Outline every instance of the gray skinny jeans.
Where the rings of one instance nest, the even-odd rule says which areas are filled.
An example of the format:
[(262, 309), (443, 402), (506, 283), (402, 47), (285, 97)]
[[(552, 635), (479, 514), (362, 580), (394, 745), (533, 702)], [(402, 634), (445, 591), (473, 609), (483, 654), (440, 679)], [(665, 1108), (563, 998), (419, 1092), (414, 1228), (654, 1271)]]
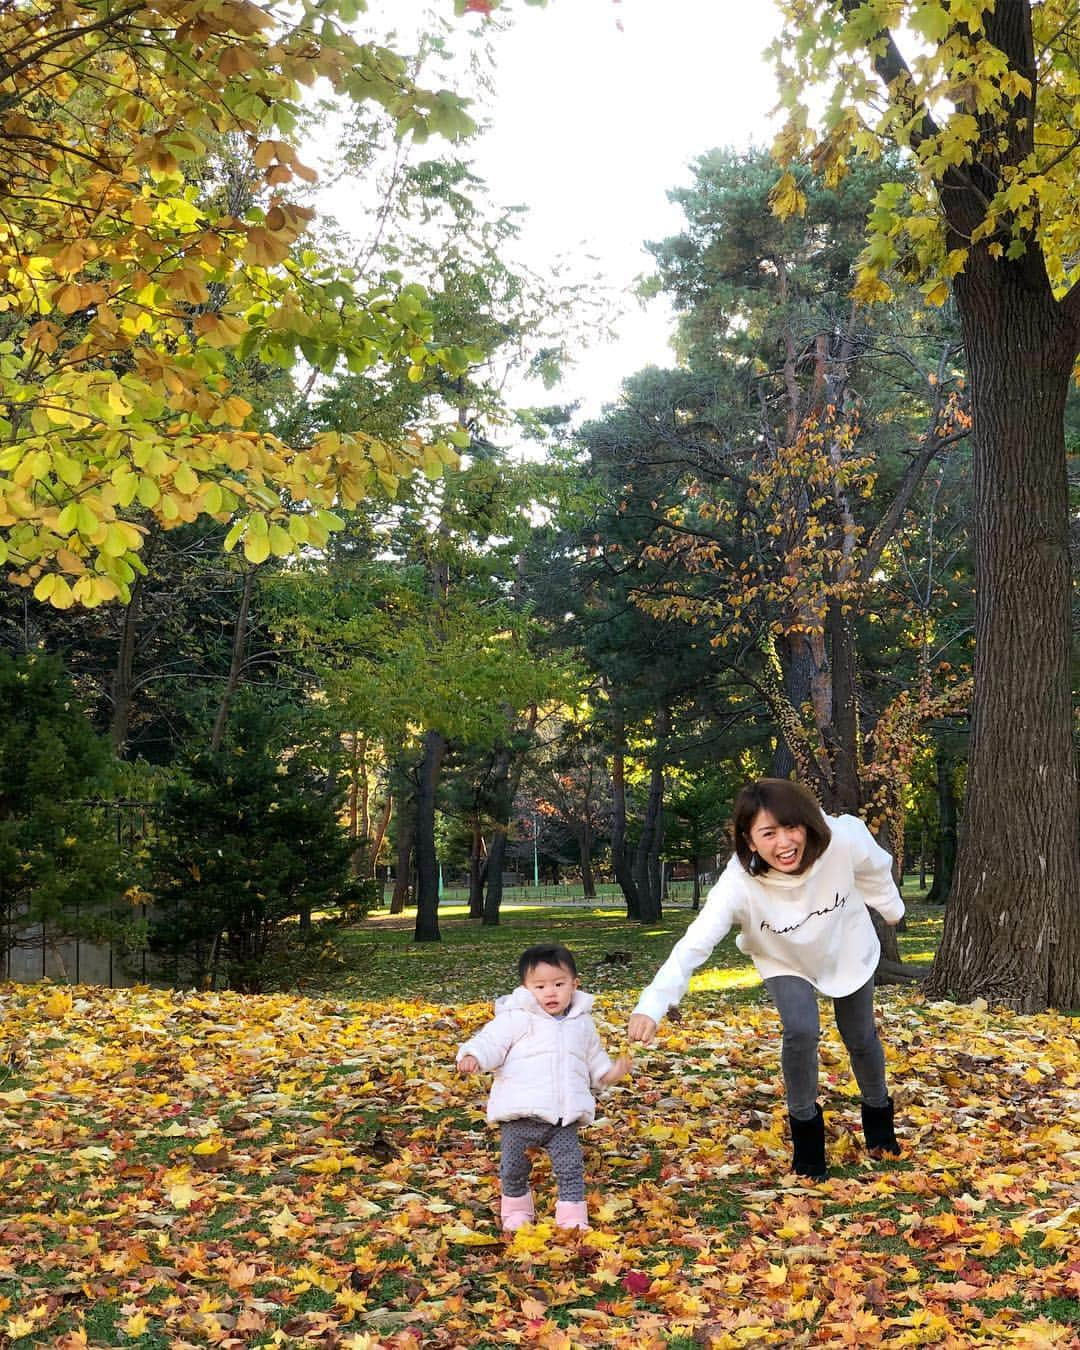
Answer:
[[(787, 975), (767, 978), (765, 983), (779, 1012), (783, 1028), (781, 1062), (789, 1113), (797, 1120), (809, 1120), (816, 1116), (818, 1088), (820, 1023), (817, 991), (806, 979)], [(865, 1104), (872, 1107), (884, 1106), (888, 1100), (883, 1049), (875, 1026), (873, 997), (874, 983), (872, 979), (849, 995), (833, 1000), (836, 1024), (849, 1055), (852, 1069)]]

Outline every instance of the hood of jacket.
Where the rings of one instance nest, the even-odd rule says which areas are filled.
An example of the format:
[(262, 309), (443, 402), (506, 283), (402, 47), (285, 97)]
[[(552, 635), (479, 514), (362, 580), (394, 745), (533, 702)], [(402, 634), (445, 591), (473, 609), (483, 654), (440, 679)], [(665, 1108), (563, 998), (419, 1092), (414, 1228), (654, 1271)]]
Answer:
[[(540, 1005), (533, 994), (522, 984), (509, 994), (496, 999), (494, 1005), (496, 1014), (516, 1009), (531, 1014), (544, 1017), (551, 1017)], [(594, 996), (580, 990), (575, 990), (566, 1014), (567, 1018), (574, 1018), (591, 1012), (594, 1002)]]

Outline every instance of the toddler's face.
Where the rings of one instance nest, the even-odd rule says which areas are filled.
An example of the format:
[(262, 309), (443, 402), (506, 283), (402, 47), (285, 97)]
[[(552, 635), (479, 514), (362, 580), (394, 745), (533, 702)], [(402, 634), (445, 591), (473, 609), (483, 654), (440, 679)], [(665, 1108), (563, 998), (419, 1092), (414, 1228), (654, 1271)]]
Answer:
[(544, 963), (540, 963), (526, 974), (523, 981), (524, 986), (532, 993), (542, 1008), (551, 1015), (557, 1015), (562, 1012), (569, 1006), (574, 992), (579, 986), (579, 980), (564, 967)]

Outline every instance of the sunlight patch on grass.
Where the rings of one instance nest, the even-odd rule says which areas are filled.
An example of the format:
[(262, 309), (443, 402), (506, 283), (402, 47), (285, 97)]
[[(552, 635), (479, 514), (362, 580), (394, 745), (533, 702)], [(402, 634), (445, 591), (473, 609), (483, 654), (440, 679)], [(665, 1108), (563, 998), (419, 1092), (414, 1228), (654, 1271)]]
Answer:
[(762, 983), (761, 978), (757, 971), (750, 963), (743, 967), (724, 969), (711, 969), (691, 978), (690, 989), (694, 992), (710, 992), (750, 988)]

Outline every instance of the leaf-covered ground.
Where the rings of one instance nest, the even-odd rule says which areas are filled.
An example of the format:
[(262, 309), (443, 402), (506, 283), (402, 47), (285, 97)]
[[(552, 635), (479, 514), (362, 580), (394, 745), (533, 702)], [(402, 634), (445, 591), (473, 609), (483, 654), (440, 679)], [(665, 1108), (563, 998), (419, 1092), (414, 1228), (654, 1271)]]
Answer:
[[(778, 1019), (749, 984), (720, 963), (657, 1047), (636, 1056), (634, 1078), (605, 1095), (597, 1124), (585, 1134), (594, 1229), (584, 1236), (554, 1231), (547, 1162), (537, 1165), (538, 1222), (505, 1241), (497, 1232), (493, 1141), (482, 1118), (486, 1081), (453, 1074), (454, 1047), (489, 1015), (486, 1003), (461, 1003), (441, 984), (437, 1003), (415, 997), (380, 1000), (2, 986), (0, 998), (0, 1345), (7, 1347), (296, 1347), (697, 1346), (1080, 1346), (1080, 1060), (1076, 1021), (1060, 1015), (1018, 1017), (885, 992), (880, 1008), (906, 1156), (881, 1164), (863, 1156), (846, 1061), (831, 1029), (822, 1051), (833, 1180), (816, 1186), (785, 1175), (789, 1151), (777, 1067)], [(619, 1048), (641, 970), (634, 954), (624, 990), (600, 987), (598, 1024), (610, 1048)], [(587, 983), (597, 987), (599, 951), (617, 932), (608, 929), (590, 956)], [(484, 939), (473, 935), (475, 969)]]

